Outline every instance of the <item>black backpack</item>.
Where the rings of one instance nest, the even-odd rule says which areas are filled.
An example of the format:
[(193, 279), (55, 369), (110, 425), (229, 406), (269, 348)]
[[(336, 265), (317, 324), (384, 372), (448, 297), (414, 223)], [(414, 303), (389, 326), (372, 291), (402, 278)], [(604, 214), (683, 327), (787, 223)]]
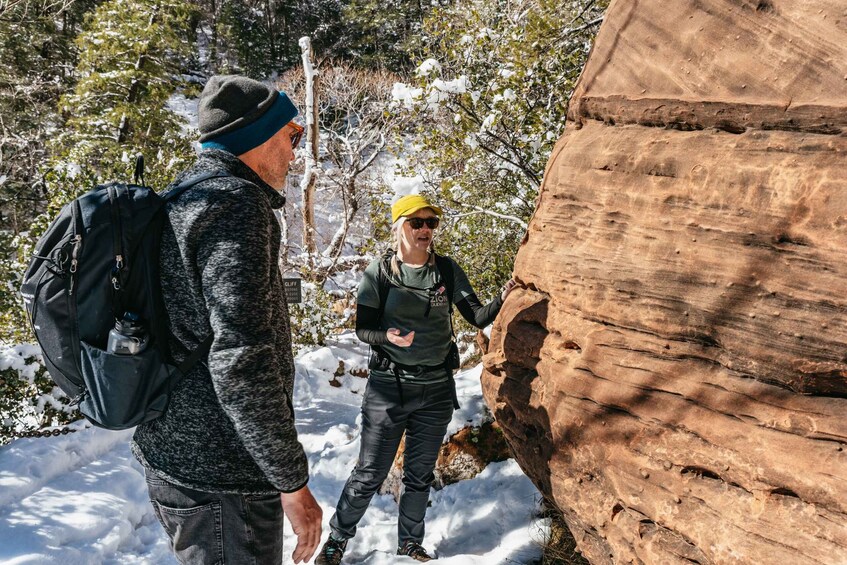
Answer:
[[(136, 172), (136, 184), (111, 183), (98, 186), (65, 206), (40, 239), (23, 278), (21, 291), (32, 327), (42, 351), (46, 367), (54, 382), (77, 404), (81, 413), (95, 425), (109, 429), (124, 429), (161, 417), (167, 408), (171, 390), (209, 349), (212, 339), (211, 335), (177, 367), (173, 361), (167, 346), (169, 334), (158, 272), (161, 236), (166, 219), (164, 204), (194, 185), (208, 179), (231, 175), (222, 171), (206, 173), (186, 180), (161, 195), (143, 184), (143, 162), (139, 162)], [(127, 311), (140, 317), (149, 341), (145, 349), (136, 355), (117, 355), (106, 352), (108, 334)]]

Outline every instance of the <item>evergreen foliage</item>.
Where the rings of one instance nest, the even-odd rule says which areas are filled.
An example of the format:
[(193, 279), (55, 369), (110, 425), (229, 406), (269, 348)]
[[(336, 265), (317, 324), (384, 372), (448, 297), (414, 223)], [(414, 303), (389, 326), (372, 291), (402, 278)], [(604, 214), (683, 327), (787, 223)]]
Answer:
[(344, 42), (344, 54), (359, 65), (371, 68), (384, 68), (395, 72), (408, 71), (412, 65), (412, 54), (418, 50), (425, 17), (435, 8), (449, 5), (449, 0), (350, 0), (343, 8), (343, 20), (349, 25)]
[(191, 155), (190, 143), (182, 132), (182, 123), (176, 115), (167, 109), (166, 103), (180, 81), (180, 65), (190, 57), (192, 45), (187, 36), (193, 9), (179, 0), (110, 0), (87, 14), (84, 29), (77, 37), (78, 61), (74, 74), (78, 79), (73, 90), (62, 96), (59, 102), (59, 123), (51, 128), (57, 130), (45, 147), (51, 156), (43, 173), (48, 199), (46, 211), (33, 221), (29, 231), (6, 240), (15, 247), (17, 257), (9, 261), (17, 276), (5, 278), (8, 302), (0, 332), (4, 337), (18, 340), (30, 334), (16, 295), (18, 279), (38, 237), (64, 204), (98, 184), (113, 179), (130, 180), (131, 156), (141, 152), (151, 165), (146, 180), (155, 186), (165, 186), (176, 172), (186, 165)]
[(60, 98), (60, 109), (65, 120), (62, 130), (51, 145), (54, 160), (47, 177), (50, 194), (48, 216), (52, 217), (65, 203), (99, 183), (114, 179), (129, 180), (134, 154), (143, 154), (149, 163), (147, 181), (154, 186), (164, 187), (177, 172), (187, 165), (192, 156), (189, 139), (183, 132), (183, 121), (167, 107), (168, 100), (182, 82), (181, 71), (191, 56), (193, 44), (189, 29), (194, 10), (187, 4), (178, 0), (109, 0), (88, 16), (85, 30), (77, 39), (80, 56), (76, 72), (79, 78), (73, 91)]
[(426, 182), (447, 209), (452, 221), (447, 223), (439, 241), (442, 250), (460, 260), (482, 298), (489, 297), (511, 276), (512, 262), (534, 207), (547, 158), (564, 128), (567, 103), (583, 65), (606, 3), (594, 0), (555, 1), (547, 0), (462, 0), (447, 8), (436, 10), (425, 20), (422, 58), (426, 59), (416, 70), (412, 85), (395, 85), (394, 99), (415, 117), (414, 139), (421, 150), (411, 154), (411, 171), (424, 173)]
[(300, 64), (299, 38), (306, 36), (310, 37), (313, 49), (320, 60), (336, 57), (341, 53), (348, 39), (351, 23), (343, 18), (342, 12), (345, 1), (341, 0), (287, 0), (279, 2), (277, 9), (278, 18), (282, 21), (282, 33), (278, 38), (284, 64), (275, 69), (281, 72)]
[(321, 56), (331, 56), (338, 53), (344, 41), (344, 29), (346, 25), (341, 19), (341, 3), (336, 0), (209, 0), (202, 7), (210, 34), (210, 52), (209, 71), (213, 73), (238, 73), (260, 80), (279, 74), (297, 65), (300, 59), (299, 38), (305, 36), (311, 37), (313, 46)]
[(47, 141), (60, 124), (57, 103), (61, 93), (71, 84), (76, 58), (75, 37), (80, 28), (83, 13), (96, 3), (91, 0), (79, 0), (64, 3), (51, 0), (29, 0), (0, 5), (0, 251), (0, 339), (12, 342), (19, 341), (26, 333), (26, 324), (17, 291), (17, 284), (22, 268), (15, 250), (18, 238), (25, 237), (35, 217), (44, 210), (46, 196), (40, 166), (47, 157)]
[(279, 56), (275, 51), (275, 44), (271, 41), (274, 21), (263, 17), (262, 13), (251, 7), (251, 3), (238, 0), (230, 0), (222, 3), (217, 32), (217, 36), (225, 49), (216, 48), (216, 52), (223, 56), (216, 63), (216, 71), (222, 74), (242, 74), (258, 79), (266, 77), (281, 62)]

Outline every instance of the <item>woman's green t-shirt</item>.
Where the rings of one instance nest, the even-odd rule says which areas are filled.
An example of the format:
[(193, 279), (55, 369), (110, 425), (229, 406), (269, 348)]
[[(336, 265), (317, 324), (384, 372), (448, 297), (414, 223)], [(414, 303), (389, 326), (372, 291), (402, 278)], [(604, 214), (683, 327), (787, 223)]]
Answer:
[[(429, 289), (435, 287), (436, 283), (444, 283), (435, 264), (414, 268), (401, 263), (399, 277), (390, 272), (386, 275), (400, 283), (402, 288), (390, 284), (379, 328), (384, 331), (390, 328), (398, 328), (403, 336), (411, 331), (415, 332), (413, 343), (407, 349), (391, 344), (381, 346), (395, 362), (403, 365), (426, 366), (439, 366), (444, 362), (449, 351), (451, 340), (450, 310), (445, 287), (441, 293), (430, 293)], [(366, 269), (359, 285), (357, 299), (359, 304), (379, 309), (379, 266), (382, 258), (372, 262)], [(453, 304), (474, 293), (465, 273), (455, 261), (448, 258), (453, 268)]]

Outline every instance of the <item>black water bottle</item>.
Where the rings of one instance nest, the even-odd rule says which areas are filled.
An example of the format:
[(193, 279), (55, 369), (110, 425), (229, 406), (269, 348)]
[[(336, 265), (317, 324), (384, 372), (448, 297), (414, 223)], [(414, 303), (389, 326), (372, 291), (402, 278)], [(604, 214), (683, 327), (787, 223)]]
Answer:
[(109, 333), (107, 348), (108, 353), (119, 355), (136, 355), (142, 351), (147, 347), (149, 340), (146, 329), (137, 314), (130, 312), (126, 312), (122, 319), (117, 320), (114, 328)]

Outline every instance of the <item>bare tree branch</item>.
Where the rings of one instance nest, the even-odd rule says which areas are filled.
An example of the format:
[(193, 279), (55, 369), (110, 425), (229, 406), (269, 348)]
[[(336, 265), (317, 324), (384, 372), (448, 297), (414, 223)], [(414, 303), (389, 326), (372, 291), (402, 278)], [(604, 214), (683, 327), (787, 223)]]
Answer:
[[(386, 111), (391, 100), (391, 90), (398, 77), (384, 71), (355, 69), (348, 64), (324, 61), (321, 69), (318, 123), (323, 134), (322, 153), (319, 157), (325, 161), (319, 185), (336, 187), (343, 206), (343, 215), (324, 249), (312, 251), (313, 256), (318, 253), (324, 261), (312, 261), (313, 280), (322, 285), (337, 268), (345, 247), (351, 226), (373, 196), (375, 183), (370, 172), (388, 144), (388, 133), (397, 120), (405, 118)], [(305, 98), (303, 84), (305, 76), (303, 69), (295, 69), (282, 76), (277, 86), (283, 90), (299, 105)]]
[(13, 23), (19, 24), (32, 22), (38, 17), (50, 14), (57, 16), (68, 9), (76, 0), (0, 0), (0, 22)]
[(455, 218), (465, 217), (482, 214), (495, 217), (515, 223), (520, 226), (524, 230), (526, 230), (528, 226), (525, 222), (516, 216), (501, 214), (475, 206), (470, 206), (476, 211), (457, 214), (450, 217)]

